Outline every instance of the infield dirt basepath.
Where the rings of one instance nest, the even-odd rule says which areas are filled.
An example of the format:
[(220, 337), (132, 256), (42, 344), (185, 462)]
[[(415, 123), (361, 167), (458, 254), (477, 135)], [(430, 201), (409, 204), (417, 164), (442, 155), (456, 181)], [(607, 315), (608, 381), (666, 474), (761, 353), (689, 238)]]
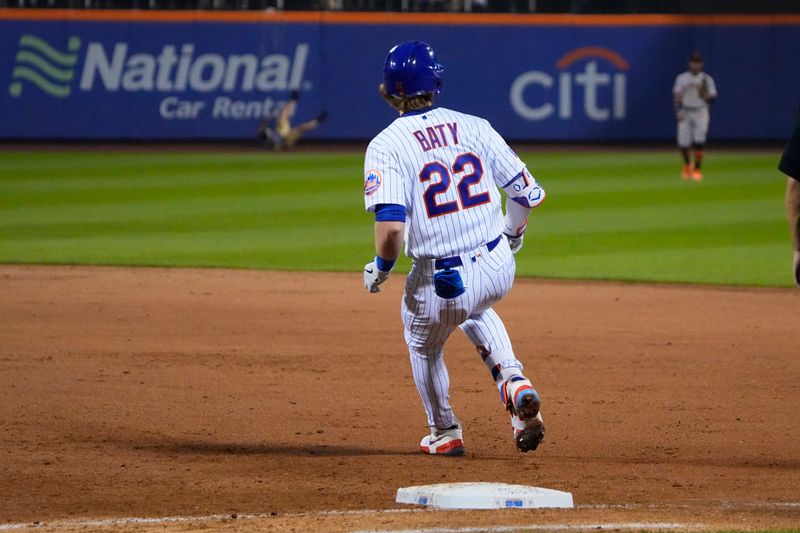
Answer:
[(379, 295), (366, 294), (358, 274), (261, 272), (243, 270), (0, 266), (0, 473), (0, 523), (131, 516), (184, 516), (242, 513), (267, 514), (260, 527), (332, 530), (429, 524), (431, 519), (458, 526), (486, 523), (488, 514), (454, 513), (399, 513), (343, 519), (321, 518), (320, 511), (400, 508), (394, 501), (396, 487), (443, 482), (494, 481), (569, 490), (582, 510), (492, 515), (504, 523), (556, 519), (617, 520), (621, 514), (741, 527), (800, 526), (800, 373), (799, 290), (518, 280), (509, 297), (496, 308), (507, 324), (517, 353), (542, 397), (547, 434), (540, 450), (523, 456), (515, 450), (508, 421), (488, 372), (463, 334), (457, 332), (447, 346), (452, 402), (464, 426), (467, 456), (455, 459), (423, 456), (416, 448), (426, 430), (423, 409), (412, 380), (399, 314), (403, 275), (394, 275)]

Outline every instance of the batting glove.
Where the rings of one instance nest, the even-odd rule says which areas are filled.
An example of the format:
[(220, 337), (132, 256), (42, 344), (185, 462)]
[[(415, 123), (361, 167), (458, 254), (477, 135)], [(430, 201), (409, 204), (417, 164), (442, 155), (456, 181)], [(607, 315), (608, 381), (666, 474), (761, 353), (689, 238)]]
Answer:
[(383, 271), (378, 268), (376, 263), (374, 260), (365, 265), (363, 273), (364, 277), (364, 287), (371, 293), (376, 293), (381, 291), (379, 286), (387, 280), (391, 271)]
[(522, 247), (523, 243), (524, 233), (517, 236), (507, 235), (509, 234), (504, 234), (508, 241), (512, 254), (516, 254)]

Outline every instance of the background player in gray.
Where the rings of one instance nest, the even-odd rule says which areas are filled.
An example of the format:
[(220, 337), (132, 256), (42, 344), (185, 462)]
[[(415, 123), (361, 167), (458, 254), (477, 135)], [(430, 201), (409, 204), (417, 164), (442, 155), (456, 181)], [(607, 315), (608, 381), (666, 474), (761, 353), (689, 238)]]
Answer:
[[(701, 180), (703, 176), (701, 170), (710, 119), (709, 104), (715, 101), (717, 97), (717, 91), (715, 83), (711, 76), (703, 71), (703, 59), (699, 53), (693, 52), (689, 59), (689, 69), (677, 76), (673, 88), (673, 100), (675, 108), (677, 123), (677, 143), (680, 149), (684, 163), (682, 175), (683, 179)], [(690, 152), (693, 148), (694, 154), (693, 160)]]
[[(520, 250), (529, 212), (544, 200), (545, 194), (524, 164), (485, 119), (432, 105), (441, 87), (442, 68), (429, 45), (417, 40), (396, 45), (386, 57), (381, 95), (401, 115), (371, 141), (365, 155), (364, 176), (365, 209), (375, 214), (376, 257), (364, 267), (364, 287), (375, 293), (388, 278), (403, 245), (413, 264), (406, 281), (402, 309), (405, 342), (408, 346), (414, 380), (424, 407), (431, 432), (420, 441), (420, 450), (426, 454), (457, 455), (465, 453), (462, 429), (449, 400), (449, 375), (444, 359), (444, 344), (457, 327), (469, 337), (489, 372), (511, 417), (512, 434), (518, 450), (525, 452), (536, 449), (544, 436), (539, 397), (515, 355), (506, 328), (492, 306), (507, 294), (513, 283), (515, 269), (514, 252)], [(499, 188), (506, 192), (505, 215)]]
[(291, 93), (290, 99), (282, 106), (278, 112), (267, 114), (262, 120), (258, 129), (258, 137), (263, 141), (272, 145), (274, 150), (282, 150), (292, 148), (304, 134), (319, 127), (328, 115), (324, 110), (315, 118), (292, 127), (291, 120), (297, 108), (299, 97), (299, 91), (295, 90)]

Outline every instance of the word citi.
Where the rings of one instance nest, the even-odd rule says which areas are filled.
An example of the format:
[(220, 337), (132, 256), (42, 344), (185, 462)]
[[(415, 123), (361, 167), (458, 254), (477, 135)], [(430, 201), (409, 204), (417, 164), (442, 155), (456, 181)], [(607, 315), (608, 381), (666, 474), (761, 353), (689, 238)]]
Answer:
[(413, 131), (413, 135), (419, 143), (424, 152), (430, 151), (435, 148), (449, 146), (447, 132), (449, 132), (453, 145), (459, 144), (458, 139), (458, 130), (457, 123), (446, 123), (428, 127), (424, 130)]

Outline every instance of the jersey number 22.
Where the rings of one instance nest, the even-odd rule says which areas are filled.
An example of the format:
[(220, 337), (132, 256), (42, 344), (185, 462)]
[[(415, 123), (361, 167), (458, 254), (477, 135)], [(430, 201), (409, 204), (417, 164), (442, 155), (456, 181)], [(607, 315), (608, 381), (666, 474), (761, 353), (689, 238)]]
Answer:
[[(438, 204), (437, 196), (445, 194), (452, 184), (451, 172), (444, 164), (438, 161), (427, 163), (419, 174), (419, 178), (422, 183), (432, 182), (425, 190), (423, 194), (428, 217), (431, 218), (456, 212), (461, 208), (466, 209), (490, 202), (490, 195), (489, 191), (473, 194), (471, 187), (478, 184), (483, 177), (484, 171), (479, 157), (472, 153), (465, 153), (459, 155), (452, 164), (452, 176), (458, 177), (459, 175), (464, 174), (457, 183), (457, 189), (461, 207), (458, 201), (454, 200)], [(468, 165), (472, 168), (472, 173), (465, 173)], [(438, 176), (438, 181), (433, 181), (434, 176)]]

